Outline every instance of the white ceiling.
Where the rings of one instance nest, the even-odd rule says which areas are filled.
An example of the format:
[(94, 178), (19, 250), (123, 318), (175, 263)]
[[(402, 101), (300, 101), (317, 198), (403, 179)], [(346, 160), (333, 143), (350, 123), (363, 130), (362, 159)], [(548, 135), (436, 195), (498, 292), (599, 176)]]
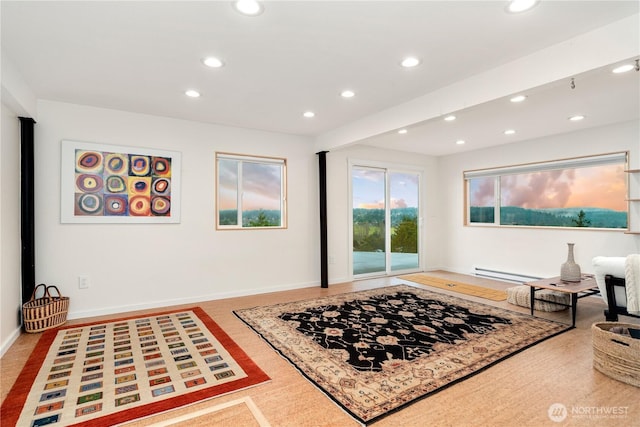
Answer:
[[(1, 1), (2, 50), (38, 98), (248, 128), (309, 136), (324, 141), (335, 133), (425, 95), (489, 71), (640, 12), (638, 1), (541, 1), (533, 10), (519, 15), (504, 12), (507, 1), (265, 1), (265, 12), (255, 18), (239, 15), (228, 1), (122, 1), (118, 2)], [(504, 96), (458, 110), (456, 122), (448, 123), (427, 114), (411, 123), (407, 135), (398, 135), (391, 123), (371, 136), (342, 139), (337, 146), (354, 142), (433, 155), (447, 154), (640, 117), (639, 72), (613, 76), (608, 66), (576, 76), (576, 89), (570, 89), (568, 78), (527, 89), (527, 102), (514, 107)], [(201, 64), (202, 57), (215, 54), (226, 63), (222, 69), (208, 69)], [(414, 69), (403, 69), (397, 64), (406, 55), (417, 55), (424, 62)], [(567, 116), (581, 112), (588, 118), (580, 123), (568, 123)], [(186, 97), (183, 92), (191, 87), (203, 93), (197, 100)], [(346, 88), (355, 91), (356, 97), (344, 100), (339, 93)], [(501, 133), (508, 127), (518, 130), (511, 138)], [(317, 113), (311, 120), (301, 116), (307, 109)], [(454, 145), (457, 139), (467, 139), (465, 146)]]

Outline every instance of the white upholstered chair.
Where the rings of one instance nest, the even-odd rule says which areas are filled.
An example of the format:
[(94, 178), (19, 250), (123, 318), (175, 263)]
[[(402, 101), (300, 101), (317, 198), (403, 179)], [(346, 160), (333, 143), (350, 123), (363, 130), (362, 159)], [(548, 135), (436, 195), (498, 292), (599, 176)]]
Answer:
[[(627, 310), (629, 305), (627, 301), (628, 292), (637, 292), (631, 295), (635, 298), (638, 292), (637, 286), (640, 286), (640, 272), (636, 271), (638, 269), (637, 262), (638, 255), (633, 254), (627, 257), (614, 257), (596, 256), (592, 261), (596, 283), (604, 300), (608, 307), (604, 313), (607, 321), (618, 321), (618, 315), (625, 315), (635, 317), (640, 317), (640, 311), (635, 311), (636, 301), (633, 301), (633, 310)], [(630, 291), (626, 285), (629, 281), (633, 283), (634, 289)], [(635, 263), (631, 268), (630, 261), (632, 257)]]

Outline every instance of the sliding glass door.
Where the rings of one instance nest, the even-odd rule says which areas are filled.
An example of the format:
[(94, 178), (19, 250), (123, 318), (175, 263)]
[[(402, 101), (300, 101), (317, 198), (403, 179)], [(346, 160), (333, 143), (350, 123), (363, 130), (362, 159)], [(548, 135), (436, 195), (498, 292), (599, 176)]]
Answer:
[(419, 178), (418, 173), (396, 172), (388, 172), (389, 180), (389, 194), (391, 205), (389, 209), (390, 217), (390, 227), (389, 231), (390, 241), (390, 248), (389, 253), (391, 260), (390, 268), (392, 272), (419, 269), (419, 256), (418, 252), (419, 232), (418, 222), (419, 214), (419, 194), (418, 190)]
[(420, 232), (419, 192), (420, 174), (416, 172), (396, 170), (378, 167), (352, 165), (351, 170), (352, 210), (352, 263), (354, 276), (390, 274), (405, 271), (414, 271), (419, 269), (419, 238)]
[(385, 272), (387, 263), (386, 250), (386, 171), (377, 169), (354, 166), (352, 170), (352, 184), (353, 206), (352, 210), (353, 246), (353, 275)]

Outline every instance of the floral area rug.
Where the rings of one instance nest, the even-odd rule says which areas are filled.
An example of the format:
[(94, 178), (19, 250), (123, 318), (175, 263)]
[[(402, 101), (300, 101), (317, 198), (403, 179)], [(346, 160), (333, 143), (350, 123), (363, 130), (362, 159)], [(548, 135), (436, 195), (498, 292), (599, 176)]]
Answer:
[(1, 408), (1, 424), (8, 426), (109, 426), (144, 417), (259, 384), (270, 379), (221, 328), (199, 307), (181, 310), (48, 330), (43, 334)]
[(535, 344), (570, 329), (567, 325), (453, 297), (406, 285), (397, 285), (383, 288), (234, 311), (236, 315), (254, 330), (311, 381), (360, 423), (369, 424), (415, 401), (473, 375), (486, 368)]

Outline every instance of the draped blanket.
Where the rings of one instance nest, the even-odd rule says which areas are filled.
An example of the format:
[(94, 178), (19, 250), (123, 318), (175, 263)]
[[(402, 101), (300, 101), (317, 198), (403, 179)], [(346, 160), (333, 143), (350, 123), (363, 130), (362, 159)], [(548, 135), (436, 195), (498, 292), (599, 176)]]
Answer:
[(626, 257), (625, 264), (625, 282), (627, 301), (627, 312), (634, 314), (640, 314), (640, 254), (631, 254)]

